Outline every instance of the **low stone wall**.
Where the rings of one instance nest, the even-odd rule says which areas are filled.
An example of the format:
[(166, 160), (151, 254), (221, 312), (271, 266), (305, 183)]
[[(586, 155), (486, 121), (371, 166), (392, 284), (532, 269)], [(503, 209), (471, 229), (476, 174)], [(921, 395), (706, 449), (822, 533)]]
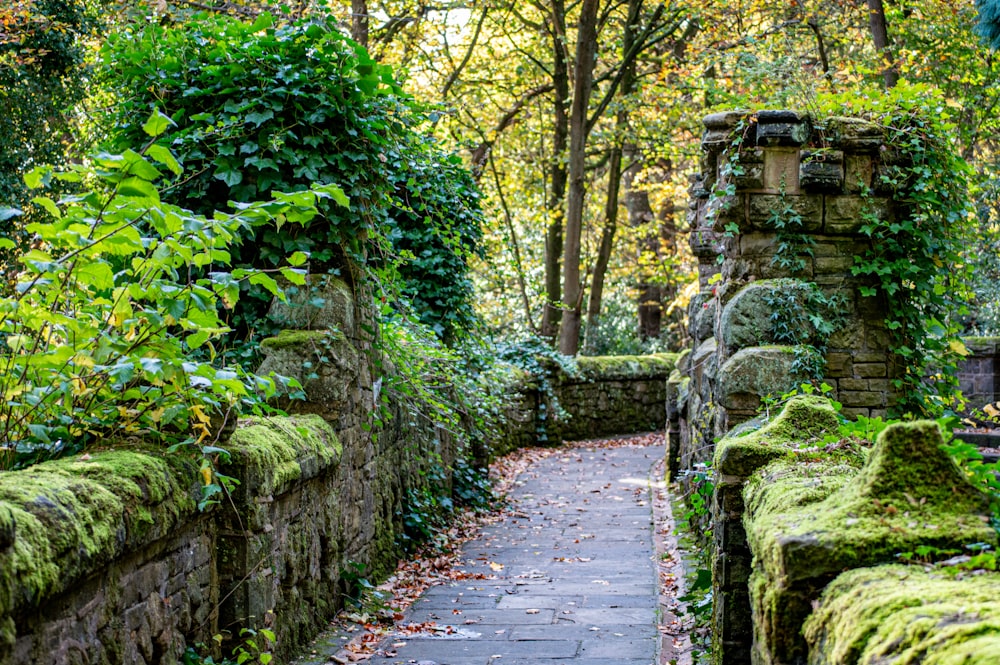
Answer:
[(666, 426), (667, 380), (676, 367), (677, 354), (664, 353), (640, 356), (581, 357), (577, 359), (577, 371), (570, 373), (553, 366), (544, 381), (521, 372), (512, 373), (509, 389), (513, 398), (507, 413), (503, 442), (496, 448), (499, 453), (529, 445), (542, 445), (614, 435), (663, 430)]
[(977, 408), (1000, 400), (1000, 383), (997, 379), (997, 374), (1000, 369), (1000, 337), (968, 337), (963, 340), (970, 353), (959, 365), (957, 373), (961, 390), (970, 407)]
[[(713, 657), (715, 663), (733, 665), (851, 664), (861, 662), (895, 662), (917, 644), (933, 645), (936, 662), (991, 662), (1000, 649), (1000, 627), (993, 618), (1000, 613), (1000, 600), (985, 601), (979, 583), (954, 584), (941, 577), (927, 576), (919, 567), (903, 568), (894, 565), (900, 552), (917, 552), (922, 546), (963, 551), (967, 544), (979, 542), (996, 547), (997, 533), (990, 527), (988, 499), (973, 487), (942, 447), (938, 425), (928, 421), (894, 425), (885, 430), (871, 449), (849, 440), (832, 446), (822, 439), (837, 432), (837, 417), (828, 400), (804, 395), (792, 399), (772, 422), (738, 428), (719, 442), (715, 454), (716, 483), (713, 504)], [(911, 625), (926, 597), (934, 605), (917, 631)], [(964, 660), (967, 654), (995, 654), (979, 660)], [(990, 574), (987, 586), (1000, 585), (1000, 576)], [(860, 659), (861, 653), (878, 653), (879, 659)], [(921, 585), (907, 589), (911, 574)], [(947, 593), (960, 593), (951, 605)]]
[[(370, 348), (357, 322), (366, 317), (344, 283), (334, 281), (302, 295), (303, 302), (320, 296), (329, 306), (321, 313), (277, 307), (271, 314), (307, 329), (283, 334), (263, 345), (268, 355), (264, 368), (300, 378), (310, 399), (294, 406), (303, 412), (289, 417), (242, 418), (225, 446), (232, 458), (220, 471), (240, 481), (231, 498), (200, 512), (196, 505), (202, 477), (195, 462), (157, 450), (113, 450), (38, 465), (27, 470), (0, 474), (0, 664), (157, 664), (178, 663), (186, 647), (240, 627), (270, 628), (277, 634), (276, 662), (282, 662), (323, 627), (341, 606), (348, 573), (379, 579), (396, 564), (406, 492), (424, 488), (431, 463), (451, 464), (458, 453), (453, 436), (428, 424), (411, 425), (391, 402), (384, 427), (373, 422), (381, 382), (373, 378)], [(498, 446), (537, 444), (540, 433), (572, 439), (658, 429), (665, 423), (665, 379), (674, 366), (672, 355), (646, 358), (585, 359), (577, 376), (552, 376), (558, 400), (573, 417), (549, 427), (544, 416), (549, 398), (525, 377), (512, 376), (513, 389), (520, 391), (510, 407), (507, 432)]]

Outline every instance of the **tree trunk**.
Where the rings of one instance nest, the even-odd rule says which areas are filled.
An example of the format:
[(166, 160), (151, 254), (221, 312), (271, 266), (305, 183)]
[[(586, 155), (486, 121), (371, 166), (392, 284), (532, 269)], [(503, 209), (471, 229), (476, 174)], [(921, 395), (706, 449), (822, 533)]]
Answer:
[(887, 24), (882, 0), (867, 0), (870, 30), (875, 48), (884, 60), (886, 67), (883, 71), (884, 80), (887, 89), (894, 87), (898, 81), (899, 74), (892, 57), (888, 36)]
[(564, 0), (553, 0), (551, 17), (553, 42), (553, 76), (554, 94), (553, 101), (554, 121), (552, 154), (550, 170), (550, 180), (551, 190), (548, 202), (549, 222), (546, 230), (544, 267), (545, 299), (541, 328), (541, 335), (554, 339), (559, 329), (561, 314), (561, 259), (563, 251), (563, 208), (565, 201), (567, 182), (567, 174), (564, 156), (567, 148), (569, 132), (569, 118), (567, 103), (570, 95), (568, 65), (566, 61), (565, 26), (565, 13)]
[(369, 37), (369, 18), (366, 0), (352, 0), (351, 5), (352, 9), (351, 24), (351, 34), (354, 41), (367, 48)]
[[(618, 198), (620, 189), (622, 156), (622, 150), (618, 144), (611, 148), (609, 157), (607, 193), (605, 208), (605, 218), (598, 253), (593, 271), (588, 305), (585, 347), (588, 353), (592, 353), (596, 333), (599, 326), (605, 276), (612, 252), (615, 233), (617, 229), (618, 213)], [(626, 115), (623, 110), (619, 115), (618, 125), (623, 123), (622, 117)]]
[[(608, 179), (604, 224), (598, 253), (593, 272), (587, 314), (587, 338), (585, 346), (591, 351), (597, 331), (602, 307), (604, 281), (612, 252), (618, 221), (618, 203), (622, 172), (622, 138), (628, 130), (629, 118), (627, 107), (623, 107), (616, 115), (616, 142), (611, 149), (609, 156)], [(628, 15), (623, 31), (623, 70), (619, 92), (624, 104), (635, 89), (636, 77), (636, 62), (633, 50), (640, 27), (639, 14), (643, 0), (629, 0)]]
[(559, 348), (561, 353), (572, 356), (578, 353), (583, 292), (580, 275), (581, 243), (585, 195), (585, 156), (589, 100), (592, 92), (597, 36), (597, 14), (600, 0), (582, 0), (578, 31), (573, 98), (571, 108), (568, 165), (568, 185), (563, 268), (563, 297), (564, 309), (560, 330)]

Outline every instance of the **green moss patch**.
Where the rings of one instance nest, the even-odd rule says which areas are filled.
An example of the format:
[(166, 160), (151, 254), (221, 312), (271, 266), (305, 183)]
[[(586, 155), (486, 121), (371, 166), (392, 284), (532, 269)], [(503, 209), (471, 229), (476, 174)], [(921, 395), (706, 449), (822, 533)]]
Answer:
[(581, 375), (584, 379), (593, 381), (608, 380), (634, 380), (656, 378), (661, 377), (665, 380), (676, 366), (678, 355), (670, 353), (662, 353), (638, 356), (583, 356), (578, 358), (577, 362)]
[(37, 606), (45, 599), (63, 590), (122, 553), (168, 534), (182, 518), (196, 511), (193, 482), (196, 478), (196, 469), (177, 458), (169, 460), (157, 455), (131, 451), (94, 453), (89, 459), (76, 458), (44, 463), (25, 470), (0, 474), (0, 529), (10, 537), (10, 546), (0, 550), (0, 613), (11, 613), (18, 607)]
[(836, 433), (839, 423), (836, 413), (830, 401), (818, 396), (800, 395), (791, 399), (773, 420), (755, 431), (741, 436), (727, 436), (720, 441), (715, 450), (714, 466), (721, 474), (745, 477), (774, 460), (794, 457), (797, 452), (806, 451), (813, 455), (815, 443), (826, 435)]
[(345, 340), (344, 332), (332, 330), (283, 330), (276, 336), (261, 340), (261, 347), (266, 350), (279, 350), (294, 347), (307, 346), (311, 347), (320, 344), (325, 340)]
[(912, 566), (891, 565), (852, 570), (841, 575), (827, 587), (803, 629), (809, 649), (808, 665), (838, 665), (844, 663), (910, 665), (986, 665), (1000, 662), (1000, 574), (987, 574), (958, 578)]
[(801, 495), (797, 480), (769, 480), (772, 469), (766, 467), (755, 480), (748, 483), (744, 496), (747, 507), (745, 519), (750, 546), (757, 560), (773, 579), (801, 580), (832, 574), (846, 569), (893, 561), (896, 553), (913, 550), (918, 544), (957, 549), (970, 542), (996, 543), (996, 535), (988, 525), (988, 505), (986, 497), (970, 484), (946, 452), (941, 449), (941, 434), (936, 423), (925, 421), (892, 425), (881, 434), (867, 464), (839, 490), (816, 502), (815, 495)]
[(324, 469), (339, 462), (342, 456), (343, 448), (331, 426), (318, 415), (259, 418), (241, 420), (240, 425), (230, 440), (229, 447), (234, 466), (242, 467), (239, 474), (245, 487), (241, 488), (248, 496), (273, 494), (292, 482), (315, 476)]

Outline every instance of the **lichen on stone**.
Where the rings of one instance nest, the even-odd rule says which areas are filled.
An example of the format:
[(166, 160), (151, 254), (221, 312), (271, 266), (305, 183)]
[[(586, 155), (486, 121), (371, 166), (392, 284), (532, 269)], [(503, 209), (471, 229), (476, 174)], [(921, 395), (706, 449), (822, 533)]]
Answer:
[(262, 340), (260, 345), (266, 352), (307, 345), (311, 346), (321, 344), (325, 341), (341, 341), (346, 339), (344, 333), (338, 330), (282, 330), (278, 335)]
[(343, 453), (343, 448), (331, 426), (316, 414), (284, 417), (249, 418), (242, 421), (229, 442), (229, 450), (234, 464), (245, 467), (248, 476), (244, 480), (248, 492), (268, 495), (294, 481), (314, 476), (324, 469), (339, 462)]
[(824, 591), (813, 613), (804, 625), (804, 634), (809, 650), (808, 665), (839, 665), (844, 663), (910, 665), (986, 665), (1000, 662), (1000, 574), (992, 573), (956, 578), (938, 570), (929, 571), (915, 566), (886, 565), (848, 571), (835, 579)]
[(661, 354), (609, 356), (582, 356), (576, 359), (581, 375), (588, 380), (639, 379), (661, 376), (667, 377), (676, 366), (677, 354), (671, 353), (659, 353)]
[(800, 482), (778, 467), (764, 467), (745, 489), (744, 496), (747, 508), (744, 520), (755, 561), (774, 579), (796, 580), (820, 577), (849, 568), (893, 561), (896, 554), (921, 545), (951, 548), (974, 542), (996, 543), (996, 534), (988, 525), (988, 499), (972, 486), (941, 446), (941, 434), (936, 422), (894, 423), (882, 433), (865, 466), (835, 491), (817, 502), (815, 494), (799, 495)]

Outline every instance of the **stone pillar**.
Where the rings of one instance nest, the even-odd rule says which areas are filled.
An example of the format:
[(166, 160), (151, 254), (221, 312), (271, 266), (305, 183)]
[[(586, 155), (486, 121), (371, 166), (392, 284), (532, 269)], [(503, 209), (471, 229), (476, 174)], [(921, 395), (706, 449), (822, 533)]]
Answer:
[[(698, 259), (701, 291), (688, 308), (693, 344), (688, 372), (691, 382), (681, 420), (687, 447), (680, 451), (682, 469), (711, 457), (712, 442), (733, 427), (756, 416), (763, 396), (779, 396), (811, 377), (801, 369), (810, 345), (826, 349), (821, 379), (833, 388), (831, 397), (842, 403), (844, 416), (882, 416), (897, 398), (890, 381), (897, 371), (884, 322), (885, 304), (881, 296), (864, 296), (862, 288), (873, 284), (851, 274), (855, 259), (870, 247), (870, 240), (862, 231), (866, 214), (891, 219), (896, 205), (878, 186), (877, 169), (886, 151), (879, 127), (851, 118), (831, 118), (816, 127), (808, 116), (791, 111), (721, 112), (704, 118), (702, 172), (693, 182), (689, 215), (692, 251)], [(819, 339), (807, 319), (809, 293), (814, 289), (843, 302), (826, 315), (837, 330)]]
[[(885, 149), (880, 128), (852, 118), (830, 118), (821, 125), (794, 111), (735, 112), (712, 114), (704, 119), (701, 173), (693, 179), (689, 212), (692, 251), (699, 261), (700, 293), (690, 302), (689, 315), (692, 349), (683, 366), (685, 386), (675, 377), (679, 426), (679, 465), (682, 473), (712, 459), (716, 441), (737, 425), (752, 430), (764, 397), (778, 397), (810, 379), (820, 378), (833, 388), (829, 396), (842, 403), (847, 417), (884, 415), (898, 397), (890, 382), (897, 370), (884, 321), (884, 297), (863, 295), (874, 283), (851, 273), (857, 256), (864, 255), (871, 242), (861, 229), (869, 215), (891, 220), (896, 204), (878, 187), (877, 168), (886, 155), (901, 156)], [(717, 469), (714, 505), (715, 662), (736, 665), (750, 662), (752, 634), (747, 583), (751, 560), (743, 526), (742, 479)], [(836, 326), (832, 332), (818, 333), (808, 315), (819, 313)], [(808, 371), (816, 348), (824, 350), (818, 374)], [(818, 297), (839, 303), (828, 311), (816, 311)]]

